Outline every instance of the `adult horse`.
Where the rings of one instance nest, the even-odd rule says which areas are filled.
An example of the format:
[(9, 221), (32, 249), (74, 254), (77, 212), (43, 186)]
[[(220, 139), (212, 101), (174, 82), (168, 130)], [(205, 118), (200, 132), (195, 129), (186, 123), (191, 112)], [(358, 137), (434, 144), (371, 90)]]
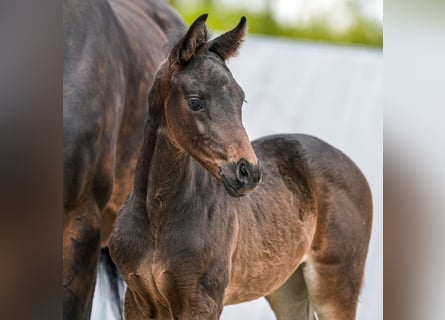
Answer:
[(246, 20), (242, 17), (239, 26), (209, 42), (205, 23), (207, 14), (196, 20), (158, 69), (150, 94), (150, 102), (142, 153), (138, 161), (133, 189), (120, 212), (111, 235), (109, 245), (111, 255), (128, 286), (125, 297), (125, 319), (218, 319), (224, 305), (238, 303), (265, 296), (279, 320), (294, 319), (314, 319), (314, 310), (320, 319), (354, 320), (362, 280), (370, 235), (372, 214), (370, 189), (362, 173), (342, 152), (314, 137), (296, 134), (269, 136), (250, 143), (241, 121), (241, 108), (245, 96), (224, 62), (235, 54), (246, 32)]
[(106, 246), (113, 222), (118, 210), (132, 185), (137, 155), (142, 143), (144, 120), (147, 109), (148, 90), (151, 86), (155, 69), (165, 56), (165, 47), (171, 31), (185, 31), (182, 21), (164, 2), (153, 0), (135, 0), (131, 2), (122, 0), (64, 0), (64, 99), (63, 104), (64, 159), (63, 273), (64, 301), (64, 319), (89, 319), (100, 245)]

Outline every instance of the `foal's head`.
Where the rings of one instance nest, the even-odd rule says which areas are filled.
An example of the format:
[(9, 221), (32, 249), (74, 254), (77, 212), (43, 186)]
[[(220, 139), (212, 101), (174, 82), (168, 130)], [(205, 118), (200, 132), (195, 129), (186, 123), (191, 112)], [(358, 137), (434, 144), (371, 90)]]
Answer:
[(261, 176), (259, 162), (254, 152), (242, 123), (241, 108), (245, 98), (244, 93), (225, 64), (225, 60), (234, 55), (241, 43), (246, 32), (246, 18), (242, 18), (237, 27), (209, 42), (205, 23), (207, 16), (206, 14), (199, 17), (191, 26), (187, 33), (171, 51), (167, 60), (161, 67), (150, 95), (150, 101), (158, 100), (158, 104), (164, 108), (159, 112), (164, 115), (164, 131), (171, 142), (177, 149), (190, 155), (215, 177), (222, 181), (228, 193), (232, 196), (239, 197), (252, 191), (259, 183)]

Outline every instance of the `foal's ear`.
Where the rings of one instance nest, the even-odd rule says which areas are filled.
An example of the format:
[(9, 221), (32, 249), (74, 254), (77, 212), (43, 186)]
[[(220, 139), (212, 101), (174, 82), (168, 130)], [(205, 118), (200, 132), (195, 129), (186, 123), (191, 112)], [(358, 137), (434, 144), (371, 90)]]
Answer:
[(246, 19), (243, 15), (238, 25), (233, 29), (227, 32), (216, 38), (210, 42), (209, 50), (215, 52), (225, 60), (235, 55), (243, 40), (247, 32), (247, 24)]
[(208, 34), (206, 26), (206, 21), (209, 14), (201, 14), (192, 24), (186, 34), (172, 50), (170, 53), (169, 58), (170, 63), (178, 63), (182, 64), (190, 60), (198, 49), (207, 42), (208, 38)]

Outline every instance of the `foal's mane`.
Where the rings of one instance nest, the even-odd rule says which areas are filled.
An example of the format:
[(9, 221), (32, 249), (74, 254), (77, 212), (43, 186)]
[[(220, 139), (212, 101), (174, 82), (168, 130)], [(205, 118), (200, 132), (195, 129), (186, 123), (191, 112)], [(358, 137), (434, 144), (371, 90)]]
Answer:
[(164, 90), (169, 88), (162, 88), (166, 83), (166, 67), (163, 63), (157, 72), (152, 86), (149, 93), (148, 100), (149, 104), (148, 109), (147, 116), (145, 121), (144, 136), (143, 144), (136, 168), (135, 173), (135, 179), (133, 192), (138, 196), (145, 200), (147, 189), (147, 184), (151, 165), (157, 140), (159, 127), (162, 119), (164, 94)]
[(167, 94), (170, 88), (170, 82), (174, 73), (187, 63), (194, 57), (209, 48), (207, 46), (210, 35), (205, 25), (207, 14), (204, 14), (197, 19), (183, 36), (172, 45), (173, 41), (169, 41), (168, 45), (172, 47), (166, 60), (160, 66), (155, 76), (148, 98), (149, 105), (144, 130), (144, 139), (142, 148), (135, 172), (135, 179), (133, 193), (145, 201), (147, 189), (147, 184), (155, 148), (158, 136), (158, 130), (162, 119), (164, 102)]

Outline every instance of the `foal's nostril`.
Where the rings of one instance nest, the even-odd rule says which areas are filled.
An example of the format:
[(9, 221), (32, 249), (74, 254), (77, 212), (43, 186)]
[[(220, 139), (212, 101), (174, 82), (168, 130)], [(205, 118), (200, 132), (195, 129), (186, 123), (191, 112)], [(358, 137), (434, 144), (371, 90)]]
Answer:
[(239, 168), (240, 173), (242, 177), (249, 178), (250, 176), (250, 174), (247, 168), (246, 169), (246, 165), (245, 163), (241, 163), (240, 167)]
[(241, 182), (247, 184), (251, 175), (249, 170), (249, 166), (246, 160), (245, 159), (241, 159), (238, 163), (237, 165), (236, 174), (237, 179)]

